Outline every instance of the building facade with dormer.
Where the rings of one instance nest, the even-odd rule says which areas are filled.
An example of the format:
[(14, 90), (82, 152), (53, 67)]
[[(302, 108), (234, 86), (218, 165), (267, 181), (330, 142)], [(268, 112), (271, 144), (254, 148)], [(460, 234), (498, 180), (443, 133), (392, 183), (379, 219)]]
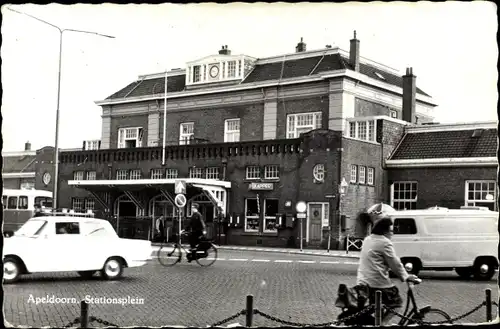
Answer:
[[(190, 215), (189, 203), (198, 202), (208, 223), (212, 223), (220, 213), (229, 221), (228, 242), (234, 244), (282, 246), (296, 244), (300, 232), (295, 207), (298, 200), (307, 202), (307, 218), (302, 222), (305, 242), (311, 246), (325, 245), (329, 234), (333, 245), (340, 246), (346, 233), (358, 235), (365, 229), (355, 220), (360, 211), (377, 202), (389, 202), (394, 199), (393, 188), (399, 179), (406, 181), (430, 177), (396, 175), (389, 170), (386, 163), (407, 138), (413, 126), (425, 128), (424, 124), (432, 122), (435, 104), (431, 97), (418, 87), (411, 68), (403, 75), (393, 69), (360, 56), (360, 41), (353, 37), (349, 52), (333, 47), (311, 51), (306, 51), (306, 44), (301, 40), (294, 53), (259, 59), (245, 55), (232, 55), (227, 46), (222, 46), (218, 54), (188, 62), (185, 68), (159, 74), (145, 75), (98, 103), (102, 108), (102, 136), (98, 150), (85, 150), (77, 152), (60, 152), (59, 207), (82, 208), (88, 203), (117, 217), (122, 228), (136, 224), (144, 217), (142, 231), (153, 232), (152, 226), (158, 228), (157, 217), (175, 221), (178, 215), (174, 201), (176, 180), (183, 180), (188, 201), (185, 215)], [(339, 193), (342, 181), (349, 185), (344, 193)]]

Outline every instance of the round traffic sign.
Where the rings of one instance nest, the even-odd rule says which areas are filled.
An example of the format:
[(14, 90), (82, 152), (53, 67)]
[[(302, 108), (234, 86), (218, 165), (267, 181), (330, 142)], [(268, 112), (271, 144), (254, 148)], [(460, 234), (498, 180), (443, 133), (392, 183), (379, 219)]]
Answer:
[(184, 194), (177, 194), (174, 201), (176, 205), (176, 206), (181, 208), (185, 206), (187, 202), (186, 198)]
[(306, 211), (307, 207), (305, 202), (303, 201), (299, 201), (296, 205), (296, 211), (300, 213), (304, 213)]

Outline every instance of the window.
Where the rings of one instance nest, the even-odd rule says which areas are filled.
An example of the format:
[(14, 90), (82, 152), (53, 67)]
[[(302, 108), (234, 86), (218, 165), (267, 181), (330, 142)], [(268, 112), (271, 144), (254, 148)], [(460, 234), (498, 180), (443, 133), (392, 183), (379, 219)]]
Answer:
[(8, 197), (8, 202), (7, 209), (17, 209), (18, 198), (13, 196), (9, 196), (11, 197)]
[(72, 209), (76, 211), (82, 211), (84, 207), (84, 199), (82, 198), (72, 198)]
[(92, 140), (88, 141), (85, 141), (85, 150), (98, 150), (99, 148), (99, 140)]
[(325, 174), (324, 165), (322, 164), (318, 164), (314, 166), (313, 171), (313, 176), (315, 180), (319, 182), (323, 182), (324, 180)]
[(26, 196), (19, 196), (18, 205), (18, 209), (28, 209), (28, 197)]
[(206, 81), (207, 67), (206, 65), (203, 65), (203, 81)]
[(375, 120), (370, 120), (366, 121), (353, 121), (349, 122), (349, 137), (362, 140), (372, 141), (376, 141)]
[(496, 211), (496, 202), (497, 198), (496, 183), (494, 180), (482, 180), (478, 181), (466, 181), (465, 192), (465, 206), (478, 206), (487, 207), (491, 210)]
[(366, 167), (364, 166), (359, 166), (359, 181), (357, 181), (361, 184), (365, 184), (366, 180)]
[(170, 168), (166, 170), (166, 178), (169, 179), (174, 179), (178, 178), (178, 171), (179, 170)]
[(259, 200), (257, 199), (245, 199), (245, 231), (248, 232), (255, 231), (259, 231), (259, 223), (260, 211)]
[(96, 171), (90, 171), (88, 172), (87, 173), (87, 180), (96, 180)]
[(277, 227), (279, 226), (278, 211), (279, 200), (277, 199), (265, 199), (264, 202), (264, 223), (263, 221), (264, 232), (277, 232)]
[(242, 75), (241, 70), (242, 72), (242, 60), (239, 60), (238, 63), (238, 76), (241, 76)]
[(130, 175), (130, 179), (133, 180), (137, 180), (142, 178), (142, 173), (140, 169), (133, 169), (135, 170), (131, 170)]
[(269, 166), (265, 166), (264, 174), (265, 179), (279, 179), (279, 166), (277, 165), (267, 165)]
[(240, 141), (240, 119), (229, 119), (225, 121), (225, 127), (224, 142), (236, 142)]
[(350, 183), (356, 183), (357, 181), (357, 165), (351, 165), (350, 174)]
[(44, 207), (48, 207), (48, 208), (52, 207), (52, 198), (48, 197), (35, 197), (34, 204), (34, 206), (39, 208)]
[(163, 170), (161, 169), (152, 169), (151, 172), (151, 179), (162, 179), (163, 177)]
[(200, 82), (201, 78), (201, 68), (198, 64), (197, 66), (193, 66), (193, 82)]
[(236, 75), (236, 61), (230, 61), (226, 64), (228, 64), (228, 78), (234, 78)]
[(80, 234), (79, 223), (77, 222), (58, 222), (60, 223), (55, 223), (56, 225), (56, 234)]
[(393, 228), (394, 230), (394, 234), (402, 234), (406, 235), (415, 234), (417, 233), (417, 230), (416, 225), (414, 219), (410, 218), (395, 218)]
[(85, 209), (88, 210), (94, 210), (95, 208), (95, 200), (91, 198), (87, 198), (86, 200), (85, 198)]
[(191, 122), (187, 123), (181, 123), (180, 126), (180, 135), (179, 144), (182, 145), (190, 144), (190, 139), (191, 141), (192, 136), (194, 136), (194, 122)]
[(259, 179), (260, 177), (260, 167), (256, 166), (248, 166), (246, 169), (246, 179)]
[(2, 198), (3, 209), (6, 209), (7, 207), (7, 196), (4, 195)]
[(206, 179), (219, 179), (219, 167), (208, 167), (210, 168), (206, 168)]
[(369, 166), (368, 171), (367, 184), (370, 185), (374, 185), (374, 168), (370, 168)]
[(391, 196), (391, 206), (396, 210), (411, 210), (416, 209), (417, 197), (417, 182), (408, 182), (403, 181), (399, 182), (394, 182), (391, 187), (392, 191)]
[(127, 180), (128, 178), (128, 171), (126, 170), (117, 170), (117, 175), (116, 179), (119, 180)]
[(142, 147), (143, 129), (139, 127), (135, 127), (131, 128), (120, 128), (118, 132), (118, 148), (133, 148)]
[(226, 64), (224, 61), (222, 64), (222, 78), (225, 78), (225, 68)]
[(395, 118), (399, 117), (397, 115), (397, 111), (394, 110), (390, 110), (390, 116), (391, 118)]
[(76, 180), (84, 180), (84, 171), (76, 171), (75, 173), (74, 171), (74, 175), (73, 179)]
[(203, 178), (203, 168), (194, 167), (190, 167), (192, 168), (189, 168), (189, 178)]
[(296, 114), (288, 115), (287, 120), (287, 138), (298, 138), (302, 133), (306, 133), (312, 130), (321, 128), (322, 112), (316, 112), (314, 113), (308, 113)]

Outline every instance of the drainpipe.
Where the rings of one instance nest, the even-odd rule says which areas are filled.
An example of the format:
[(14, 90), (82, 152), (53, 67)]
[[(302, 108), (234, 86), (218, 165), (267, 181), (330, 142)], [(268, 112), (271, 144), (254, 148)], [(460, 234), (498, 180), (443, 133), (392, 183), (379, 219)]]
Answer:
[(339, 146), (340, 146), (337, 151), (338, 151), (338, 156), (339, 162), (337, 170), (337, 194), (336, 211), (337, 215), (338, 231), (337, 238), (338, 236), (338, 248), (340, 248), (341, 232), (341, 212), (340, 214), (341, 206), (341, 198), (340, 187), (342, 180), (342, 169), (343, 161), (342, 163), (343, 156), (342, 158), (343, 148), (343, 133), (341, 133)]

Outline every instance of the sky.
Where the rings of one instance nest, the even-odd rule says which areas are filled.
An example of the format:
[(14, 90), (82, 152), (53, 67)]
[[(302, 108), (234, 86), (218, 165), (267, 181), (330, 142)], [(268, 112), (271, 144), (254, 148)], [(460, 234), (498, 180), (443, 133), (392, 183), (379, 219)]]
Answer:
[[(432, 96), (438, 105), (435, 112), (436, 122), (497, 121), (497, 67), (498, 49), (496, 39), (497, 27), (496, 6), (491, 2), (459, 2), (377, 3), (334, 4), (236, 3), (222, 5), (210, 4), (117, 5), (113, 4), (85, 5), (11, 5), (13, 9), (35, 16), (61, 28), (84, 30), (114, 36), (114, 40), (89, 34), (64, 32), (62, 56), (59, 144), (60, 148), (79, 148), (84, 140), (101, 139), (101, 108), (94, 103), (107, 97), (137, 79), (139, 75), (161, 72), (174, 68), (184, 68), (186, 62), (218, 53), (221, 45), (228, 45), (233, 54), (243, 54), (259, 58), (294, 52), (301, 36), (307, 44), (307, 50), (322, 49), (328, 44), (349, 51), (349, 41), (356, 29), (362, 56), (397, 69), (403, 74), (406, 67), (412, 67), (419, 87)], [(31, 142), (33, 149), (54, 145), (59, 54), (59, 30), (31, 18), (8, 10), (4, 4), (2, 8), (2, 117), (3, 151), (21, 151), (26, 141)]]

